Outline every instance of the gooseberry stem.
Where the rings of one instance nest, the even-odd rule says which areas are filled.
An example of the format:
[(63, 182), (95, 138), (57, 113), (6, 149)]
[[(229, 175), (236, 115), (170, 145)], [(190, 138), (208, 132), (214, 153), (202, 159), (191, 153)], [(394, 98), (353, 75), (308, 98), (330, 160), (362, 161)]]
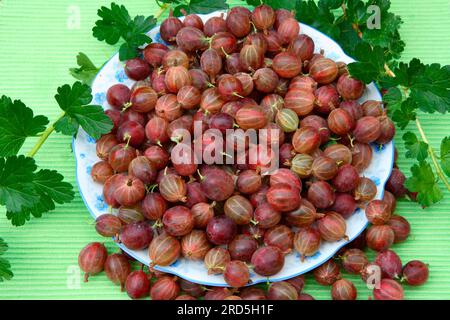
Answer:
[(168, 3), (166, 3), (161, 6), (160, 7), (160, 11), (156, 14), (155, 18), (158, 20), (163, 14), (170, 6), (170, 4)]
[[(450, 191), (450, 184), (446, 178), (437, 160), (434, 150), (430, 144), (426, 136), (419, 119), (416, 114), (416, 116), (415, 123), (419, 133), (424, 143), (425, 142), (428, 146), (428, 154), (429, 154), (436, 172), (441, 180), (445, 185), (448, 191)], [(395, 73), (385, 64), (385, 70), (387, 74), (391, 77), (396, 77)], [(404, 88), (402, 88), (404, 92), (406, 97), (410, 96), (409, 95), (408, 89)]]
[(448, 191), (450, 191), (450, 185), (440, 167), (436, 158), (436, 156), (433, 149), (430, 144), (424, 132), (420, 122), (418, 118), (416, 117), (415, 123), (418, 130), (421, 136), (423, 141), (428, 144), (428, 152), (432, 160), (434, 166), (438, 175), (445, 185)]
[(54, 125), (55, 123), (65, 116), (65, 112), (61, 114), (56, 121), (47, 127), (47, 128), (42, 134), (39, 139), (33, 147), (28, 153), (27, 156), (30, 157), (34, 157), (38, 151), (45, 142), (47, 139), (53, 132), (55, 130)]

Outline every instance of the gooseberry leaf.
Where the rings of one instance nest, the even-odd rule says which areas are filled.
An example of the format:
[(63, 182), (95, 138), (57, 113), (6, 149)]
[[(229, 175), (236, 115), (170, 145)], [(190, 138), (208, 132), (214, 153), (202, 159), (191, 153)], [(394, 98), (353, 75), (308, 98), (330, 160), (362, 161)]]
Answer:
[(450, 177), (450, 136), (447, 136), (442, 140), (440, 148), (440, 154), (441, 164), (442, 168), (446, 175)]
[(86, 54), (80, 52), (77, 56), (77, 62), (78, 68), (70, 68), (69, 71), (72, 76), (76, 79), (88, 85), (91, 85), (96, 76), (100, 70), (100, 69), (96, 67)]
[(189, 2), (188, 9), (189, 7), (188, 13), (192, 13), (205, 14), (210, 13), (215, 11), (224, 10), (228, 9), (228, 5), (225, 0), (190, 0)]
[(119, 59), (122, 61), (136, 57), (138, 54), (138, 49), (140, 46), (151, 42), (151, 38), (144, 34), (156, 25), (156, 19), (152, 16), (147, 17), (139, 15), (132, 19), (126, 7), (122, 5), (118, 5), (113, 2), (110, 8), (103, 6), (98, 10), (97, 14), (101, 19), (96, 21), (94, 28), (92, 29), (94, 37), (111, 45), (117, 44), (121, 37), (126, 43), (126, 47), (119, 52)]
[(4, 254), (8, 249), (8, 246), (6, 242), (1, 238), (0, 239), (0, 256)]
[(406, 180), (405, 185), (408, 190), (412, 192), (417, 192), (417, 199), (418, 203), (425, 207), (428, 207), (435, 203), (439, 202), (443, 197), (442, 192), (439, 187), (433, 171), (429, 163), (422, 161), (418, 164), (414, 164), (411, 168), (412, 176)]
[(418, 161), (422, 161), (426, 159), (428, 156), (428, 144), (422, 141), (419, 141), (416, 135), (412, 132), (406, 132), (402, 137), (404, 141), (406, 149), (408, 150), (405, 154), (407, 158), (414, 158), (418, 160)]
[(11, 266), (9, 262), (9, 261), (2, 257), (1, 256), (8, 250), (8, 246), (6, 242), (1, 238), (0, 239), (0, 282), (2, 282), (5, 280), (9, 280), (13, 277), (13, 273), (11, 270)]
[(22, 101), (18, 100), (12, 101), (9, 97), (3, 96), (0, 99), (0, 156), (9, 156), (17, 154), (25, 141), (27, 137), (35, 136), (45, 130), (46, 126), (49, 122), (47, 117), (40, 115), (34, 116), (32, 109), (26, 107)]
[(247, 4), (256, 7), (262, 4), (266, 4), (274, 9), (279, 9), (283, 8), (284, 9), (291, 10), (295, 9), (296, 1), (288, 0), (244, 0)]
[(69, 183), (63, 181), (64, 177), (56, 171), (52, 170), (42, 169), (35, 173), (31, 182), (34, 189), (39, 196), (39, 202), (33, 206), (24, 208), (20, 211), (7, 211), (7, 218), (11, 221), (13, 225), (18, 226), (22, 225), (29, 220), (31, 216), (38, 218), (44, 213), (55, 209), (55, 205), (56, 203), (60, 204), (67, 203), (73, 200), (74, 196), (73, 186)]
[(417, 105), (414, 100), (413, 101), (410, 97), (402, 102), (400, 108), (396, 110), (392, 113), (392, 119), (402, 130), (406, 128), (410, 121), (412, 121), (416, 120), (416, 113)]
[(354, 77), (368, 84), (377, 79), (384, 73), (384, 64), (385, 64), (383, 48), (379, 47), (380, 46), (371, 47), (368, 43), (362, 42), (355, 47), (354, 55), (358, 62), (349, 63), (348, 67), (349, 73)]
[(410, 91), (409, 96), (422, 111), (430, 113), (438, 112), (443, 113), (450, 111), (450, 65), (443, 66), (436, 64), (425, 65), (418, 59), (414, 58), (408, 63), (401, 62), (398, 66), (393, 69), (396, 77), (382, 79), (382, 85), (386, 87), (401, 86)]
[(392, 40), (392, 36), (398, 31), (402, 23), (402, 21), (400, 17), (392, 13), (388, 12), (391, 4), (389, 0), (369, 0), (366, 5), (366, 14), (360, 25), (362, 32), (362, 39), (373, 46), (388, 47)]
[(438, 112), (443, 113), (450, 112), (450, 65), (443, 66), (436, 64), (426, 65), (414, 79), (411, 89), (411, 98), (415, 100), (421, 110), (430, 113)]
[(318, 6), (315, 1), (311, 0), (304, 1), (300, 0), (296, 2), (295, 10), (296, 12), (296, 19), (299, 21), (309, 25), (327, 34), (336, 40), (339, 40), (340, 36), (340, 29), (335, 24), (335, 17), (333, 13), (330, 8), (323, 4)]
[(42, 169), (36, 172), (37, 168), (34, 158), (21, 155), (4, 158), (0, 158), (0, 204), (5, 205), (7, 212), (7, 218), (10, 219), (13, 225), (23, 225), (31, 216), (40, 217), (42, 213), (55, 209), (55, 203), (60, 204), (70, 202), (74, 197), (73, 186), (69, 183), (63, 181), (63, 176), (57, 172), (53, 170)]
[(399, 88), (395, 87), (391, 87), (383, 96), (383, 101), (387, 108), (388, 113), (391, 115), (396, 111), (400, 109), (403, 101), (403, 97), (401, 92)]
[(39, 200), (39, 196), (32, 183), (34, 175), (34, 172), (37, 168), (34, 159), (21, 155), (19, 156), (12, 156), (5, 158), (4, 157), (0, 158), (0, 205), (4, 205), (8, 211), (19, 212), (24, 208), (30, 208), (37, 204)]
[(113, 125), (109, 117), (105, 115), (101, 106), (93, 105), (87, 105), (92, 99), (91, 88), (87, 85), (80, 82), (76, 82), (71, 86), (67, 84), (58, 88), (55, 98), (61, 108), (65, 112), (64, 116), (57, 121), (54, 126), (56, 131), (68, 135), (76, 135), (80, 126), (92, 137), (97, 140), (101, 135), (109, 133), (113, 126)]

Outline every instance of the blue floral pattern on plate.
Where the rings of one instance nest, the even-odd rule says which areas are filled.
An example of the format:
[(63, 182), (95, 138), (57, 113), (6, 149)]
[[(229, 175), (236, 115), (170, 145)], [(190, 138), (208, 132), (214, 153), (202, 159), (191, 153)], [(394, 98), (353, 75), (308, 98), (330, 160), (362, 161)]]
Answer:
[(96, 208), (101, 211), (102, 211), (108, 208), (108, 206), (104, 199), (103, 195), (97, 195), (96, 197), (95, 208)]
[[(73, 143), (73, 150), (76, 158), (77, 168), (77, 180), (82, 198), (93, 218), (110, 211), (102, 195), (102, 184), (93, 183), (87, 168), (100, 160), (96, 155), (95, 144), (91, 143), (86, 133), (81, 128)], [(300, 263), (298, 254), (296, 252), (286, 255), (284, 268), (277, 274), (268, 278), (252, 273), (251, 278), (253, 283), (264, 283), (268, 281), (279, 281), (294, 277), (309, 271), (315, 268), (329, 259), (347, 242), (343, 240), (335, 243), (325, 242), (320, 246), (320, 253)], [(94, 100), (95, 104), (101, 104), (107, 109), (111, 108), (106, 101), (105, 93), (111, 85), (118, 81), (131, 88), (134, 82), (126, 77), (123, 68), (123, 64), (116, 54), (102, 69), (92, 85)], [(222, 276), (208, 275), (207, 271), (202, 262), (179, 259), (171, 266), (154, 266), (158, 270), (173, 274), (191, 281), (205, 285), (218, 286), (227, 286)], [(393, 163), (393, 143), (385, 144), (380, 150), (379, 145), (373, 145), (373, 160), (371, 165), (361, 174), (372, 179), (377, 178), (379, 182), (377, 186), (378, 191), (376, 198), (381, 199), (383, 195), (384, 185), (390, 174)], [(327, 52), (327, 56), (346, 63), (350, 63), (354, 61), (343, 52), (336, 42), (320, 32), (306, 25), (301, 24), (302, 33), (308, 34), (315, 42), (317, 50), (323, 49)], [(359, 209), (347, 221), (347, 233), (350, 242), (356, 238), (366, 227), (368, 223), (363, 210)], [(147, 265), (151, 264), (147, 250), (130, 250), (119, 244), (125, 251), (139, 261)], [(360, 101), (371, 100), (381, 100), (381, 96), (374, 84), (370, 84)], [(154, 42), (163, 43), (157, 27), (148, 33)], [(219, 16), (222, 12), (218, 12), (208, 15), (199, 15), (205, 20), (212, 16)]]
[(99, 105), (103, 105), (103, 104), (106, 100), (106, 94), (103, 92), (99, 92), (95, 94), (94, 98), (95, 102)]
[(119, 70), (118, 70), (115, 75), (116, 80), (121, 83), (122, 83), (129, 79), (128, 78), (126, 75), (124, 70), (123, 69)]

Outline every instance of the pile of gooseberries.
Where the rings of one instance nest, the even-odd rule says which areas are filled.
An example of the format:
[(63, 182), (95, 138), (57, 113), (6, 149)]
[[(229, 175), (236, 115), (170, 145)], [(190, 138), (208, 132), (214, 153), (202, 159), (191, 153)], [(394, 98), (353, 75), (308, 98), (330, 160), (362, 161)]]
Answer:
[[(243, 7), (234, 7), (224, 16), (214, 17), (204, 22), (195, 14), (186, 15), (184, 22), (171, 15), (161, 24), (160, 33), (165, 43), (153, 43), (144, 48), (141, 56), (126, 62), (125, 73), (135, 82), (131, 88), (121, 84), (112, 84), (107, 93), (107, 100), (111, 108), (105, 112), (115, 124), (112, 131), (97, 140), (96, 149), (100, 161), (93, 166), (91, 174), (94, 181), (103, 184), (104, 201), (115, 211), (97, 218), (96, 229), (101, 236), (111, 237), (131, 250), (146, 249), (152, 262), (149, 272), (131, 271), (129, 261), (124, 254), (108, 255), (103, 245), (91, 244), (80, 253), (79, 264), (88, 277), (104, 270), (110, 280), (119, 285), (133, 298), (149, 296), (153, 299), (270, 299), (311, 300), (311, 296), (302, 292), (304, 281), (303, 276), (271, 284), (267, 291), (257, 288), (236, 289), (249, 285), (251, 271), (265, 277), (273, 276), (283, 269), (286, 254), (297, 252), (303, 261), (317, 253), (322, 243), (346, 240), (346, 220), (360, 207), (364, 208), (371, 225), (366, 233), (338, 254), (339, 262), (330, 260), (312, 273), (319, 284), (330, 286), (332, 299), (351, 300), (357, 297), (354, 284), (341, 276), (341, 269), (368, 279), (371, 265), (363, 250), (366, 246), (380, 252), (374, 263), (382, 269), (383, 279), (374, 293), (375, 299), (404, 297), (398, 279), (412, 285), (422, 284), (428, 276), (427, 266), (414, 260), (403, 267), (399, 258), (389, 247), (408, 238), (410, 228), (407, 220), (394, 214), (396, 197), (405, 196), (404, 177), (397, 168), (387, 183), (384, 199), (376, 200), (377, 188), (374, 182), (362, 174), (372, 161), (372, 144), (381, 145), (393, 140), (395, 129), (379, 101), (360, 102), (366, 88), (363, 82), (350, 76), (344, 63), (330, 60), (300, 28), (291, 11), (260, 5), (251, 12)], [(180, 129), (193, 134), (195, 123), (200, 123), (203, 134), (199, 142), (204, 148), (215, 143), (205, 133), (209, 128), (223, 133), (230, 129), (278, 131), (278, 139), (265, 147), (279, 149), (280, 168), (268, 176), (263, 171), (268, 165), (261, 153), (261, 145), (249, 143), (234, 157), (245, 161), (231, 165), (198, 164), (193, 157), (182, 163), (172, 162), (171, 152), (183, 139)], [(205, 288), (201, 286), (154, 270), (153, 266), (169, 266), (180, 258), (202, 261), (209, 274), (222, 274), (230, 288)], [(258, 161), (252, 163), (246, 158), (256, 153)]]

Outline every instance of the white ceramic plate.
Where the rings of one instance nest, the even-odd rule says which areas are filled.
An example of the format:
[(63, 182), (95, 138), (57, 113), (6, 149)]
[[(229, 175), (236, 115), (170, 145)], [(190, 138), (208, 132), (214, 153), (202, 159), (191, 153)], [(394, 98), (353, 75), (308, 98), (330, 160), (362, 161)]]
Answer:
[[(298, 254), (292, 253), (286, 256), (284, 268), (277, 274), (268, 279), (251, 272), (251, 280), (253, 284), (268, 281), (279, 281), (291, 278), (307, 272), (317, 267), (328, 260), (343, 246), (348, 242), (356, 238), (366, 227), (368, 223), (363, 210), (359, 209), (347, 220), (347, 229), (348, 241), (342, 240), (338, 242), (323, 242), (318, 253), (302, 262)], [(73, 148), (76, 160), (77, 179), (81, 196), (93, 218), (109, 212), (108, 206), (104, 201), (102, 193), (102, 185), (92, 181), (90, 171), (92, 167), (99, 159), (96, 154), (95, 140), (87, 135), (81, 128), (73, 144)], [(124, 65), (116, 54), (106, 64), (95, 79), (92, 87), (94, 104), (102, 105), (106, 109), (110, 108), (106, 100), (106, 93), (109, 87), (117, 83), (121, 83), (131, 87), (135, 81), (128, 79), (124, 72)], [(377, 186), (378, 190), (376, 198), (381, 199), (383, 195), (384, 186), (390, 174), (393, 165), (394, 153), (393, 142), (381, 147), (377, 145), (373, 146), (373, 159), (370, 167), (365, 170), (363, 175), (373, 180)], [(173, 274), (193, 282), (213, 286), (227, 286), (222, 275), (208, 275), (202, 262), (196, 262), (180, 259), (172, 265), (165, 267), (156, 266), (157, 270)], [(354, 61), (351, 57), (347, 56), (335, 41), (324, 34), (304, 24), (300, 24), (302, 33), (309, 35), (315, 42), (316, 51), (323, 49), (326, 56), (334, 60), (349, 63)], [(138, 251), (129, 250), (122, 245), (118, 244), (122, 249), (139, 261), (147, 265), (151, 262), (146, 250)], [(370, 84), (361, 100), (381, 100), (380, 93), (374, 84)], [(159, 34), (159, 27), (155, 27), (148, 33), (154, 42), (163, 42)], [(221, 11), (206, 15), (199, 15), (204, 21), (213, 16), (219, 16)]]

